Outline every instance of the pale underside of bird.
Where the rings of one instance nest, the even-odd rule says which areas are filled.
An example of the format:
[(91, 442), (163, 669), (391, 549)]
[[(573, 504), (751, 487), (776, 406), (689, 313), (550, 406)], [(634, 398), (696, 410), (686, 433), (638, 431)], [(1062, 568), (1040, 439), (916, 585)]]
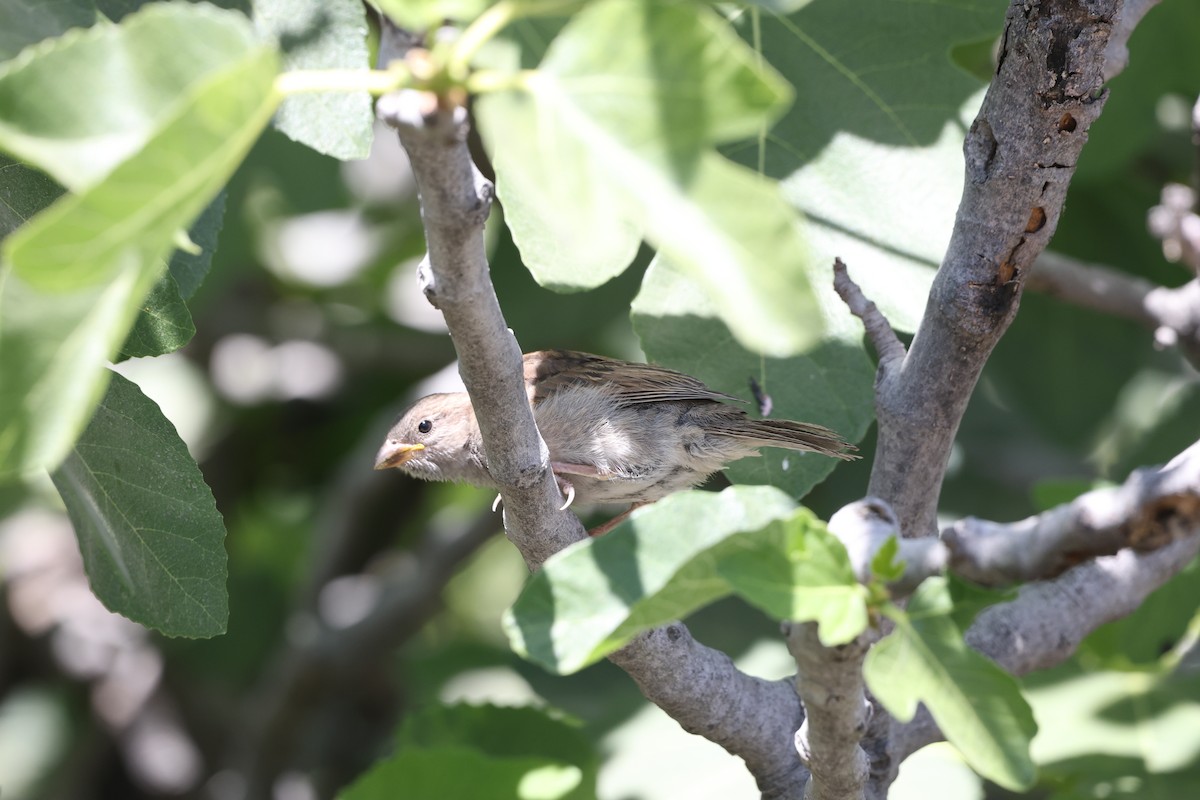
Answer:
[[(778, 447), (813, 452), (844, 460), (854, 458), (848, 445), (836, 433), (821, 426), (785, 420), (755, 420), (731, 403), (742, 400), (713, 390), (688, 375), (659, 366), (622, 361), (560, 349), (524, 355), (526, 388), (537, 425), (549, 450), (551, 466), (565, 495), (579, 504), (644, 504), (698, 485), (733, 461), (759, 454), (759, 447)], [(467, 393), (427, 395), (406, 411), (392, 428), (377, 456), (376, 469), (396, 468), (421, 479), (459, 481), (494, 489), (499, 488), (490, 471), (479, 428)]]

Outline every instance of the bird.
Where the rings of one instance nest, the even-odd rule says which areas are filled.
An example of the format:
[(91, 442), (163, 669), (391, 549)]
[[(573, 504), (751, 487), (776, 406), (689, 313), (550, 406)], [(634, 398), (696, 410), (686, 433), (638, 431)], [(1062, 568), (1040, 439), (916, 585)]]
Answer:
[[(813, 452), (843, 460), (855, 459), (854, 447), (835, 432), (819, 425), (788, 420), (754, 419), (734, 404), (745, 402), (735, 396), (714, 390), (690, 375), (658, 365), (625, 361), (571, 350), (543, 350), (523, 355), (525, 388), (537, 425), (549, 451), (550, 465), (567, 502), (563, 505), (630, 505), (630, 511), (681, 490), (695, 487), (736, 459), (760, 455), (759, 448), (774, 447)], [(466, 391), (426, 395), (400, 414), (376, 455), (375, 470), (396, 469), (418, 479), (462, 482), (490, 489), (500, 488), (491, 473), (474, 410)]]

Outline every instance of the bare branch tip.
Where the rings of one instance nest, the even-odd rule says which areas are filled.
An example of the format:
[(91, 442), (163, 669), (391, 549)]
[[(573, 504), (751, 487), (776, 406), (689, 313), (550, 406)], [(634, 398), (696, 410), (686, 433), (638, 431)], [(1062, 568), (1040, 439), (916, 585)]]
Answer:
[(852, 314), (861, 320), (873, 347), (879, 356), (881, 369), (905, 357), (906, 351), (903, 344), (895, 334), (889, 322), (873, 301), (869, 300), (855, 281), (849, 276), (847, 265), (837, 256), (833, 264), (835, 290), (845, 303)]

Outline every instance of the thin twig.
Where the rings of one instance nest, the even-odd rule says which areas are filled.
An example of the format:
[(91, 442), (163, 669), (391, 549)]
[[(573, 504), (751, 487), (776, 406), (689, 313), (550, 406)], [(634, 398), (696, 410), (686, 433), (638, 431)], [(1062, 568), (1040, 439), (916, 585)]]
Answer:
[(879, 370), (882, 372), (898, 366), (902, 363), (906, 353), (904, 345), (895, 334), (889, 322), (873, 301), (866, 298), (861, 289), (850, 277), (845, 263), (839, 258), (835, 258), (834, 267), (834, 288), (852, 313), (862, 321), (868, 337), (879, 358)]

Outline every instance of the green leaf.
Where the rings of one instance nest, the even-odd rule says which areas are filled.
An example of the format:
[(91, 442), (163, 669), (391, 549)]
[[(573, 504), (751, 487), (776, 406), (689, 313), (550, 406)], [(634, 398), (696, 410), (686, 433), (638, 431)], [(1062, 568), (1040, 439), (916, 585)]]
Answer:
[(72, 519), (93, 592), (109, 609), (170, 636), (209, 637), (224, 633), (228, 616), (223, 522), (207, 484), (172, 425), (135, 385), (118, 375), (113, 376), (108, 393), (69, 456), (51, 475)]
[[(820, 290), (821, 310), (809, 323), (822, 329), (822, 343), (803, 355), (786, 358), (768, 358), (749, 351), (735, 340), (702, 290), (666, 262), (656, 258), (645, 275), (642, 288), (632, 306), (633, 322), (644, 351), (652, 360), (696, 376), (714, 389), (750, 399), (749, 381), (753, 379), (771, 403), (770, 416), (820, 424), (833, 429), (852, 442), (862, 439), (874, 416), (874, 366), (861, 347), (861, 326), (834, 296), (828, 280)], [(795, 498), (803, 497), (841, 462), (815, 454), (767, 448), (760, 458), (743, 459), (725, 470), (734, 483), (777, 485)]]
[(870, 566), (872, 575), (879, 580), (888, 583), (899, 580), (904, 575), (905, 562), (897, 559), (899, 551), (899, 539), (894, 535), (889, 537), (882, 547), (878, 550), (873, 558)]
[(513, 650), (548, 669), (564, 674), (579, 670), (624, 645), (639, 632), (679, 618), (729, 593), (739, 593), (752, 603), (781, 618), (816, 619), (828, 627), (821, 636), (842, 642), (862, 631), (866, 613), (859, 613), (864, 590), (854, 581), (843, 552), (806, 509), (798, 509), (786, 495), (770, 487), (733, 486), (719, 493), (694, 491), (677, 493), (637, 513), (608, 535), (573, 546), (549, 559), (530, 581), (503, 621)]
[[(1138, 790), (1129, 794), (1111, 794), (1115, 797), (1185, 797), (1190, 792), (1154, 792), (1154, 788), (1195, 787), (1200, 707), (1194, 702), (1200, 689), (1200, 676), (1193, 671), (1165, 673), (1156, 668), (1133, 670), (1092, 670), (1072, 661), (1050, 672), (1028, 678), (1027, 695), (1041, 726), (1032, 748), (1032, 754), (1046, 776), (1089, 786), (1099, 783), (1124, 785)], [(1102, 794), (1080, 794), (1096, 798)]]
[(868, 297), (877, 302), (895, 327), (913, 331), (923, 309), (930, 283), (947, 245), (962, 188), (962, 139), (982, 97), (982, 83), (952, 62), (951, 46), (1000, 35), (1007, 3), (1000, 0), (956, 0), (933, 4), (879, 0), (860, 0), (849, 14), (844, 2), (817, 0), (781, 16), (755, 11), (741, 17), (741, 34), (758, 43), (765, 59), (795, 83), (796, 102), (764, 139), (726, 150), (736, 160), (781, 181), (791, 205), (806, 216), (809, 256), (816, 265), (829, 265), (836, 255), (843, 258)]
[(223, 219), (226, 193), (222, 191), (199, 217), (188, 232), (188, 239), (200, 249), (196, 254), (176, 249), (168, 265), (167, 271), (162, 274), (141, 305), (138, 316), (128, 337), (120, 350), (121, 358), (155, 356), (176, 351), (189, 341), (196, 332), (186, 301), (199, 287), (210, 267)]
[(541, 284), (563, 290), (593, 288), (623, 271), (644, 237), (704, 289), (734, 334), (750, 348), (773, 354), (791, 354), (811, 345), (818, 336), (809, 323), (817, 309), (804, 267), (805, 246), (794, 214), (785, 205), (777, 185), (714, 154), (711, 146), (758, 133), (780, 112), (790, 92), (712, 11), (698, 6), (634, 0), (604, 0), (579, 13), (555, 39), (537, 72), (527, 75), (519, 90), (485, 94), (477, 105), (481, 130), (491, 149), (506, 220), (525, 262)]
[(175, 282), (181, 297), (185, 300), (190, 300), (208, 274), (223, 224), (225, 211), (226, 191), (222, 190), (197, 218), (188, 231), (188, 238), (201, 249), (198, 254), (175, 249), (168, 266), (169, 272)]
[(49, 2), (45, 0), (5, 0), (0, 5), (0, 61), (5, 61), (14, 57), (26, 46), (60, 35), (68, 29), (89, 27), (96, 22), (97, 12), (93, 3), (81, 0), (76, 2), (65, 1)]
[[(278, 40), (284, 53), (283, 68), (288, 71), (306, 69), (370, 69), (365, 11), (361, 0), (255, 0), (253, 6), (254, 20), (258, 29)], [(373, 136), (373, 107), (370, 95), (365, 92), (326, 92), (289, 96), (282, 103), (274, 120), (275, 127), (291, 138), (327, 155), (344, 160), (365, 158), (369, 152)]]
[(441, 747), (470, 747), (496, 758), (546, 758), (578, 768), (581, 780), (574, 790), (560, 796), (577, 800), (594, 797), (598, 758), (594, 748), (582, 731), (579, 724), (542, 709), (527, 707), (513, 707), (457, 705), (428, 707), (406, 717), (397, 735), (397, 750), (414, 749), (434, 750)]
[(1031, 786), (1035, 776), (1028, 746), (1037, 728), (1032, 715), (1014, 679), (991, 661), (967, 647), (951, 615), (953, 607), (947, 583), (943, 578), (931, 578), (922, 583), (910, 600), (907, 612), (895, 606), (885, 607), (884, 614), (895, 623), (895, 630), (872, 648), (863, 667), (867, 685), (892, 715), (901, 721), (911, 720), (920, 702), (926, 705), (943, 733), (979, 774), (1009, 789), (1018, 790)]
[(579, 768), (542, 757), (496, 758), (470, 748), (446, 746), (434, 749), (407, 750), (377, 763), (371, 770), (338, 795), (340, 800), (425, 800), (429, 798), (470, 798), (477, 800), (555, 800), (569, 797), (582, 780)]
[(155, 356), (174, 351), (186, 344), (196, 332), (188, 307), (181, 297), (177, 284), (169, 272), (164, 272), (144, 300), (134, 325), (120, 351), (122, 357), (138, 357)]
[(0, 155), (0, 240), (5, 239), (33, 216), (59, 198), (63, 192), (62, 188), (44, 174), (27, 166)]
[(491, 4), (490, 0), (371, 0), (386, 16), (402, 27), (416, 31), (426, 31), (441, 25), (444, 20), (468, 22), (474, 19)]
[(94, 184), (143, 147), (193, 103), (206, 84), (242, 67), (248, 59), (265, 53), (244, 16), (205, 5), (153, 4), (118, 24), (71, 30), (61, 37), (28, 48), (16, 58), (0, 66), (0, 148), (38, 167), (69, 189), (78, 192)]
[(633, 514), (625, 523), (603, 537), (578, 543), (551, 557), (531, 579), (503, 621), (512, 648), (526, 658), (560, 674), (572, 673), (616, 650), (640, 630), (670, 621), (730, 593), (728, 582), (717, 573), (714, 549), (738, 535), (761, 531), (772, 522), (792, 516), (796, 505), (784, 494), (769, 487), (734, 487), (717, 494), (697, 491), (679, 492)]
[[(0, 390), (0, 475), (56, 466), (102, 396), (108, 375), (105, 363), (124, 341), (145, 296), (158, 280), (176, 234), (202, 211), (231, 174), (267, 122), (278, 100), (272, 87), (277, 61), (274, 52), (257, 44), (244, 16), (201, 6), (154, 6), (128, 17), (123, 25), (73, 33), (28, 52), (17, 60), (25, 66), (0, 73), (0, 98), (23, 97), (19, 121), (0, 125), (0, 146), (27, 150), (32, 158), (54, 157), (57, 146), (28, 146), (33, 140), (12, 134), (21, 127), (66, 131), (79, 122), (72, 112), (58, 116), (62, 96), (74, 96), (80, 89), (69, 83), (85, 71), (109, 69), (112, 63), (139, 64), (142, 70), (121, 70), (100, 85), (89, 84), (111, 123), (129, 106), (133, 140), (152, 134), (132, 156), (107, 173), (57, 170), (77, 187), (104, 176), (102, 180), (58, 201), (5, 240), (0, 278), (0, 369), (7, 378)], [(191, 80), (181, 98), (140, 93), (154, 79), (145, 73), (184, 73)], [(233, 56), (216, 65), (192, 62), (191, 46), (173, 47), (176, 36), (191, 41), (203, 33), (211, 50)], [(152, 132), (141, 128), (149, 98), (169, 104), (173, 115), (155, 118)], [(110, 159), (113, 153), (77, 140), (81, 148)], [(42, 58), (63, 69), (60, 74), (43, 67)]]
[(815, 620), (818, 624), (820, 641), (827, 646), (846, 644), (867, 628), (866, 590), (856, 579), (844, 547), (809, 510), (801, 508), (788, 520), (772, 524), (758, 535), (742, 537), (730, 543), (730, 551), (724, 554), (717, 565), (717, 572), (728, 581), (733, 592), (777, 619), (803, 621)]

